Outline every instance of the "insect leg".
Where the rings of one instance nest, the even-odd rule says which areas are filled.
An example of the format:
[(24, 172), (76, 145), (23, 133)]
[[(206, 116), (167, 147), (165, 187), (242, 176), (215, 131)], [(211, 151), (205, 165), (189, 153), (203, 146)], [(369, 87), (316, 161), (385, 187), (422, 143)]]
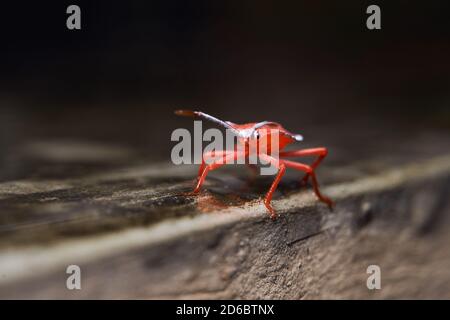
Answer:
[(198, 175), (197, 179), (200, 179), (201, 175), (203, 172), (206, 166), (205, 159), (208, 159), (212, 157), (218, 157), (222, 156), (223, 158), (223, 162), (225, 162), (225, 157), (229, 154), (235, 152), (231, 150), (218, 150), (216, 151), (210, 151), (203, 154), (202, 158), (202, 162), (200, 166), (198, 171)]
[[(328, 150), (323, 147), (319, 147), (321, 148), (313, 148), (300, 150), (290, 151), (280, 152), (280, 157), (292, 157), (313, 156), (317, 156), (317, 157), (313, 163), (311, 164), (311, 168), (314, 170), (327, 155), (328, 154)], [(301, 179), (302, 184), (306, 184), (308, 179), (310, 175), (309, 173), (306, 173), (302, 179), (302, 181)]]
[[(197, 180), (200, 179), (201, 176), (206, 166), (205, 158), (206, 159), (213, 157), (218, 157), (222, 156), (223, 158), (224, 163), (225, 161), (225, 157), (229, 154), (231, 154), (235, 152), (240, 152), (235, 149), (235, 151), (231, 150), (211, 151), (207, 152), (203, 155), (202, 162), (199, 168)], [(256, 176), (258, 173), (258, 168), (256, 165), (246, 163), (247, 167), (252, 171), (253, 176)]]
[(196, 186), (193, 192), (195, 193), (199, 192), (200, 189), (209, 171), (211, 171), (219, 168), (228, 163), (228, 161), (232, 160), (236, 160), (239, 156), (243, 156), (244, 154), (245, 153), (232, 151), (220, 161), (217, 161), (210, 164), (204, 167), (203, 171), (198, 179), (198, 181)]
[(312, 180), (313, 188), (316, 195), (320, 200), (328, 205), (331, 210), (334, 205), (334, 204), (332, 200), (325, 196), (321, 194), (315, 173), (313, 168), (310, 166), (292, 161), (286, 160), (281, 160), (279, 161), (283, 163), (288, 167), (305, 172), (311, 176)]
[(261, 154), (258, 156), (267, 161), (272, 165), (276, 166), (278, 168), (278, 172), (276, 177), (271, 186), (264, 199), (264, 204), (270, 213), (272, 220), (276, 219), (277, 215), (275, 211), (270, 204), (271, 201), (274, 193), (281, 179), (285, 172), (286, 168), (285, 164), (280, 160), (275, 159), (275, 158), (265, 154)]

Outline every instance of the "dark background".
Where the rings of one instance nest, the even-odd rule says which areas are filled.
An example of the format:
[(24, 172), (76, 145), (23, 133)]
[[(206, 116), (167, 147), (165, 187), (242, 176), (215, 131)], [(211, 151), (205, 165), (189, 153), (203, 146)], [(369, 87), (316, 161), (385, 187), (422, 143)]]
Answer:
[[(332, 145), (359, 139), (360, 144), (369, 139), (434, 130), (449, 131), (450, 45), (449, 1), (173, 1), (98, 1), (26, 1), (3, 3), (0, 9), (0, 135), (2, 179), (24, 176), (27, 171), (20, 156), (11, 158), (21, 144), (40, 139), (54, 139), (105, 142), (139, 148), (149, 159), (167, 160), (172, 130), (180, 126), (191, 127), (191, 122), (173, 116), (173, 110), (180, 108), (198, 109), (235, 122), (270, 120), (281, 122), (290, 130), (303, 133), (312, 144)], [(82, 30), (73, 31), (66, 28), (66, 7), (74, 3), (81, 7)], [(371, 31), (366, 28), (366, 7), (374, 3), (381, 7), (382, 29)]]

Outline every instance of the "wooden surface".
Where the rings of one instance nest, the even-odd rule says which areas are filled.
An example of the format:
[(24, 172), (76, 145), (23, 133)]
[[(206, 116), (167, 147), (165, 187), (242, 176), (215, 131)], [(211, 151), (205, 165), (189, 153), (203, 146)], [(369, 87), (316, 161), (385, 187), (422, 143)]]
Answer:
[[(83, 2), (82, 31), (68, 31), (64, 25), (65, 4), (29, 2), (25, 11), (21, 2), (2, 3), (3, 17), (0, 83), (0, 298), (291, 298), (450, 298), (449, 200), (450, 176), (450, 54), (447, 0), (438, 3), (383, 1), (382, 30), (366, 30), (366, 4), (337, 3), (254, 1), (243, 5), (230, 1), (183, 2), (179, 7), (173, 1)], [(193, 108), (235, 123), (275, 121), (306, 139), (295, 147), (327, 147), (330, 153), (316, 172), (323, 191), (337, 202), (333, 213), (315, 199), (310, 186), (300, 189), (299, 174), (288, 169), (272, 201), (281, 218), (271, 222), (260, 200), (271, 184), (271, 177), (252, 179), (247, 168), (227, 167), (209, 175), (199, 197), (184, 195), (192, 189), (197, 167), (170, 164), (171, 134), (177, 128), (193, 129), (192, 119), (174, 116), (173, 110)], [(66, 290), (66, 268), (73, 263), (82, 267), (81, 290)], [(368, 290), (366, 268), (373, 263), (381, 267), (381, 290)]]
[[(0, 298), (277, 298), (450, 298), (449, 200), (450, 180), (450, 153), (445, 152), (450, 141), (446, 133), (435, 132), (389, 136), (372, 134), (376, 139), (333, 140), (333, 129), (321, 135), (330, 139), (330, 155), (317, 172), (323, 191), (338, 203), (333, 213), (314, 197), (310, 187), (300, 189), (298, 173), (288, 172), (274, 198), (273, 205), (281, 216), (276, 222), (270, 220), (261, 200), (271, 181), (270, 177), (253, 179), (245, 168), (227, 167), (208, 176), (204, 189), (198, 197), (185, 195), (192, 187), (197, 166), (175, 166), (165, 161), (155, 161), (132, 147), (88, 142), (84, 140), (59, 141), (54, 139), (34, 141), (16, 145), (19, 158), (28, 161), (27, 171), (0, 182)], [(80, 265), (82, 272), (82, 290), (66, 290), (66, 267), (71, 264)], [(382, 289), (370, 291), (366, 286), (366, 268), (372, 264), (380, 265), (382, 273)]]

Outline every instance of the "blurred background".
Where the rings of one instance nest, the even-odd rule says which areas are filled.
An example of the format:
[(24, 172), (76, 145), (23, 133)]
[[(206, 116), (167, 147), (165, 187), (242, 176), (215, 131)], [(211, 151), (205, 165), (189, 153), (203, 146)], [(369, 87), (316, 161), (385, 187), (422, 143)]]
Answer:
[[(97, 166), (106, 167), (99, 159), (129, 162), (137, 158), (149, 161), (168, 161), (171, 131), (179, 127), (191, 127), (191, 121), (173, 116), (173, 110), (180, 108), (198, 109), (232, 122), (277, 121), (292, 131), (303, 133), (311, 145), (341, 146), (359, 158), (372, 156), (365, 150), (358, 153), (359, 145), (388, 143), (387, 151), (395, 147), (411, 150), (423, 134), (448, 133), (450, 129), (450, 30), (448, 1), (273, 1), (269, 0), (229, 1), (176, 1), (172, 0), (132, 1), (95, 1), (35, 1), (2, 3), (0, 18), (0, 181), (36, 176), (68, 175)], [(371, 31), (366, 28), (366, 8), (371, 4), (380, 5), (382, 29)], [(81, 30), (66, 29), (66, 9), (71, 3), (81, 7)], [(62, 167), (46, 171), (42, 158), (55, 160)], [(86, 162), (81, 169), (70, 161), (72, 157)], [(94, 150), (96, 159), (90, 159), (89, 150)], [(106, 145), (115, 145), (112, 149), (101, 150)], [(410, 143), (398, 145), (406, 137)]]

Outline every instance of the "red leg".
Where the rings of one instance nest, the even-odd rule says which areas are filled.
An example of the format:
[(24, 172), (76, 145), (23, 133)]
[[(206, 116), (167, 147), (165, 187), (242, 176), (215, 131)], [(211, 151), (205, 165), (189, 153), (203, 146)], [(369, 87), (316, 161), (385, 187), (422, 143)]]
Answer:
[(211, 151), (204, 153), (202, 158), (202, 162), (200, 166), (198, 171), (198, 175), (197, 179), (200, 179), (201, 175), (203, 172), (206, 166), (205, 159), (212, 157), (218, 157), (222, 156), (223, 157), (223, 161), (225, 164), (225, 157), (229, 154), (234, 152), (235, 151), (227, 150), (219, 150), (217, 151)]
[(211, 171), (219, 168), (226, 164), (227, 164), (227, 162), (233, 159), (236, 160), (238, 157), (243, 155), (244, 154), (240, 152), (230, 151), (231, 152), (220, 161), (217, 161), (210, 164), (206, 166), (198, 179), (198, 181), (193, 193), (197, 193), (200, 189), (209, 171)]
[(291, 161), (287, 160), (281, 160), (279, 161), (283, 163), (288, 167), (302, 171), (307, 173), (312, 179), (313, 188), (315, 193), (320, 200), (326, 203), (329, 207), (331, 210), (334, 205), (333, 201), (320, 193), (319, 187), (315, 173), (313, 168), (310, 166), (304, 164)]
[(261, 154), (258, 156), (267, 161), (271, 164), (275, 166), (279, 169), (276, 177), (271, 186), (264, 199), (264, 204), (270, 213), (272, 220), (276, 219), (277, 215), (275, 211), (270, 204), (271, 201), (274, 193), (281, 179), (285, 172), (286, 168), (286, 167), (281, 160), (278, 160), (268, 155), (264, 154)]
[[(292, 157), (313, 156), (317, 156), (317, 157), (310, 167), (314, 170), (326, 156), (328, 153), (327, 149), (323, 147), (319, 148), (315, 148), (299, 150), (292, 151), (280, 152), (280, 158), (283, 157)], [(301, 179), (302, 184), (306, 184), (308, 179), (310, 175), (309, 173), (306, 173), (302, 179), (302, 181)]]
[[(233, 153), (234, 152), (240, 152), (235, 149), (235, 151), (229, 150), (213, 151), (207, 152), (203, 155), (202, 162), (199, 168), (198, 173), (197, 180), (200, 178), (206, 166), (205, 159), (206, 159), (210, 157), (218, 157), (222, 156), (223, 158), (223, 162), (225, 162), (225, 157), (229, 154)], [(246, 164), (248, 168), (252, 170), (252, 172), (255, 177), (258, 173), (258, 168), (256, 165), (252, 164)]]

